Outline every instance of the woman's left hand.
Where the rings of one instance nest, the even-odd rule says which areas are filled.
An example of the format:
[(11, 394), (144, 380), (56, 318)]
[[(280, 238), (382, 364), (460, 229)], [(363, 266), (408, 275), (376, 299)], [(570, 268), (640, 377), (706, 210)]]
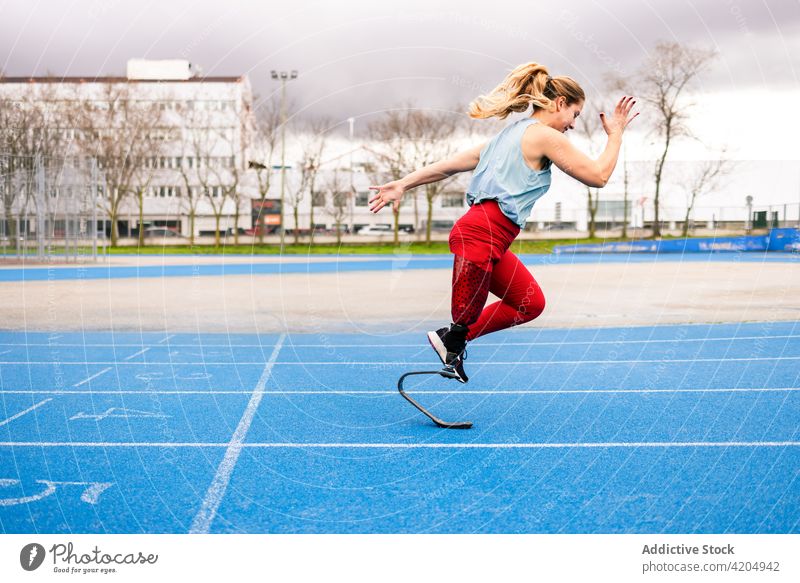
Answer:
[(604, 129), (609, 136), (613, 134), (621, 136), (632, 120), (639, 115), (639, 111), (629, 118), (629, 115), (636, 102), (633, 96), (624, 96), (617, 104), (615, 110), (610, 119), (602, 111), (599, 115)]
[(405, 190), (400, 181), (394, 181), (378, 186), (370, 186), (369, 189), (377, 192), (372, 195), (369, 200), (369, 210), (374, 213), (379, 212), (384, 206), (391, 205), (395, 212), (399, 211), (400, 202), (404, 194)]

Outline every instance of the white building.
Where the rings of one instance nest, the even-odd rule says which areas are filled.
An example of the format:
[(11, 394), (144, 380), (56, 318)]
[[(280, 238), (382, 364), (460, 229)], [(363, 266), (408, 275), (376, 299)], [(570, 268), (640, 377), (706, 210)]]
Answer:
[[(220, 226), (223, 231), (234, 227), (235, 205), (230, 198), (239, 198), (239, 228), (251, 227), (250, 198), (256, 196), (247, 177), (246, 153), (252, 139), (252, 93), (247, 77), (200, 77), (194, 75), (187, 61), (153, 61), (131, 60), (126, 77), (0, 77), (0, 99), (24, 107), (28, 104), (44, 105), (52, 125), (57, 125), (62, 138), (58, 152), (45, 152), (44, 156), (87, 157), (78, 148), (80, 128), (74, 127), (70, 114), (81, 107), (93, 107), (99, 120), (108, 110), (110, 101), (119, 98), (160, 113), (149, 128), (150, 136), (158, 135), (158, 151), (137, 155), (137, 162), (149, 170), (144, 191), (144, 227), (170, 227), (185, 236), (190, 233), (189, 206), (193, 207), (195, 216), (194, 235), (212, 234), (215, 228), (215, 215), (221, 215)], [(140, 226), (138, 199), (128, 193), (117, 212), (118, 233), (121, 237), (136, 233)], [(113, 134), (114, 128), (105, 128)]]

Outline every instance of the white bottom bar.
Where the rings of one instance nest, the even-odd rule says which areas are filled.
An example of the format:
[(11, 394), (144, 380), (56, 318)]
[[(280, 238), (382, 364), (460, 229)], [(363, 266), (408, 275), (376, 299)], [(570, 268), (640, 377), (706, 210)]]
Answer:
[[(613, 581), (617, 583), (650, 581), (765, 581), (777, 583), (800, 580), (799, 560), (797, 551), (800, 535), (651, 535), (195, 535), (7, 535), (0, 538), (0, 581), (86, 580), (83, 569), (114, 569), (110, 582), (196, 581), (329, 581), (403, 583), (422, 581), (454, 581), (460, 583), (496, 581)], [(31, 576), (21, 567), (21, 550), (30, 543), (41, 544), (47, 556)], [(158, 556), (152, 564), (99, 564), (91, 560), (94, 556), (140, 556)], [(88, 556), (91, 562), (79, 564), (76, 559), (65, 562), (67, 544), (71, 543), (74, 557)]]

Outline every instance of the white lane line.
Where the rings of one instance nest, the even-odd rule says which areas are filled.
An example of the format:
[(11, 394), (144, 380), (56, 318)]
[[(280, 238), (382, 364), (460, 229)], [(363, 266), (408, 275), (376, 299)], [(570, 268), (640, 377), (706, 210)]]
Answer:
[(150, 347), (147, 347), (123, 359), (126, 361), (133, 359), (135, 357), (143, 354), (150, 350)]
[[(542, 346), (602, 345), (635, 344), (675, 343), (698, 342), (727, 341), (800, 338), (800, 335), (776, 335), (774, 336), (725, 337), (682, 339), (617, 340), (602, 340), (568, 341), (563, 342), (555, 341), (539, 341), (535, 339), (525, 342), (520, 341), (498, 342), (478, 342), (472, 345), (473, 349), (485, 346), (529, 346), (533, 347)], [(359, 347), (363, 348), (396, 347), (421, 347), (424, 343), (407, 343), (387, 344), (378, 343), (362, 344), (311, 344), (291, 343), (287, 347), (309, 347), (326, 348)], [(220, 345), (224, 346), (247, 346), (255, 347), (259, 345)]]
[(80, 382), (73, 385), (73, 387), (77, 387), (82, 385), (90, 381), (111, 370), (111, 367), (108, 367)]
[(219, 466), (199, 511), (193, 521), (189, 532), (193, 534), (208, 533), (222, 499), (225, 494), (234, 468), (237, 462), (250, 426), (264, 394), (264, 388), (274, 365), (286, 335), (281, 335), (268, 361), (254, 390), (243, 415), (228, 445), (223, 459)]
[[(470, 365), (491, 366), (539, 365), (600, 364), (610, 364), (667, 363), (722, 362), (736, 362), (795, 360), (800, 360), (800, 356), (788, 356), (786, 357), (721, 358), (668, 359), (618, 360), (567, 360), (557, 361), (553, 360), (545, 361), (482, 361), (470, 360)], [(302, 366), (317, 365), (335, 365), (340, 366), (344, 364), (348, 365), (371, 366), (379, 369), (386, 365), (408, 366), (415, 365), (425, 365), (425, 363), (401, 361), (384, 361), (376, 363), (375, 361), (287, 361), (275, 363), (279, 365), (298, 365)], [(184, 363), (199, 365), (203, 363)], [(216, 363), (205, 363), (206, 364), (218, 364)]]
[[(676, 448), (699, 447), (724, 448), (731, 447), (800, 447), (800, 441), (757, 441), (751, 442), (738, 441), (734, 442), (626, 442), (538, 443), (302, 443), (288, 442), (258, 443), (241, 443), (236, 446), (239, 451), (244, 448), (258, 449), (263, 448), (362, 448), (423, 449), (552, 449), (605, 448)], [(192, 448), (230, 448), (231, 443), (157, 442), (0, 442), (0, 447), (100, 447), (104, 448), (117, 447)]]
[[(480, 342), (473, 345), (473, 349), (482, 347), (527, 346), (543, 346), (600, 345), (680, 343), (697, 342), (738, 341), (745, 340), (782, 339), (800, 338), (800, 335), (772, 335), (764, 336), (721, 337), (677, 339), (616, 340), (556, 341), (540, 341), (533, 339), (527, 342), (518, 341), (500, 342)], [(287, 344), (286, 347), (321, 348), (375, 348), (422, 347), (424, 343), (380, 343), (356, 344), (346, 343), (342, 344), (332, 343), (323, 344), (295, 343)], [(183, 348), (272, 348), (272, 341), (262, 343), (228, 343), (224, 344), (208, 343), (170, 343), (170, 347)], [(95, 347), (110, 347), (139, 346), (141, 343), (131, 344), (117, 343), (113, 344), (97, 343), (29, 343), (24, 344), (0, 342), (0, 346), (31, 346)], [(171, 335), (155, 343), (160, 345), (175, 335)]]
[[(615, 360), (513, 361), (482, 361), (470, 360), (471, 365), (489, 366), (544, 365), (596, 364), (658, 364), (681, 363), (710, 362), (743, 362), (766, 361), (789, 361), (800, 360), (800, 356), (782, 356), (779, 357), (719, 358), (669, 359)], [(394, 361), (281, 361), (272, 363), (276, 365), (307, 366), (317, 365), (326, 366), (366, 366), (377, 370), (390, 366), (430, 366), (423, 362)], [(177, 365), (198, 366), (260, 366), (260, 362), (211, 362), (174, 361), (161, 363), (148, 363), (148, 365), (156, 365), (173, 366)], [(58, 363), (62, 365), (129, 365), (140, 366), (146, 363), (102, 361), (74, 361)], [(3, 365), (53, 365), (53, 361), (0, 361)]]
[(36, 404), (29, 408), (10, 417), (5, 420), (0, 422), (0, 426), (6, 425), (12, 421), (19, 418), (43, 405), (52, 400), (52, 398), (48, 398)]
[(163, 344), (175, 336), (173, 335), (169, 335), (157, 342), (157, 344)]
[[(460, 395), (464, 394), (477, 395), (535, 395), (539, 394), (552, 395), (587, 394), (639, 394), (662, 393), (668, 394), (681, 393), (753, 393), (776, 392), (800, 392), (800, 387), (785, 387), (781, 388), (723, 388), (705, 389), (701, 388), (679, 389), (603, 389), (545, 390), (511, 389), (507, 390), (419, 390), (409, 389), (406, 393), (440, 395)], [(0, 394), (27, 394), (78, 395), (82, 394), (163, 395), (250, 395), (253, 391), (217, 390), (110, 390), (65, 391), (61, 390), (0, 390)], [(397, 395), (397, 390), (368, 390), (264, 390), (262, 395)]]

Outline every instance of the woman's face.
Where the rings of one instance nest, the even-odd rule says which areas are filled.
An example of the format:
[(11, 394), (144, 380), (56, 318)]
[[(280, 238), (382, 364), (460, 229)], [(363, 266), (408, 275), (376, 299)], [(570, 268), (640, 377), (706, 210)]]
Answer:
[(562, 96), (557, 98), (556, 102), (557, 108), (554, 114), (554, 118), (550, 126), (564, 133), (575, 127), (575, 122), (583, 107), (584, 101), (567, 105), (566, 99)]

